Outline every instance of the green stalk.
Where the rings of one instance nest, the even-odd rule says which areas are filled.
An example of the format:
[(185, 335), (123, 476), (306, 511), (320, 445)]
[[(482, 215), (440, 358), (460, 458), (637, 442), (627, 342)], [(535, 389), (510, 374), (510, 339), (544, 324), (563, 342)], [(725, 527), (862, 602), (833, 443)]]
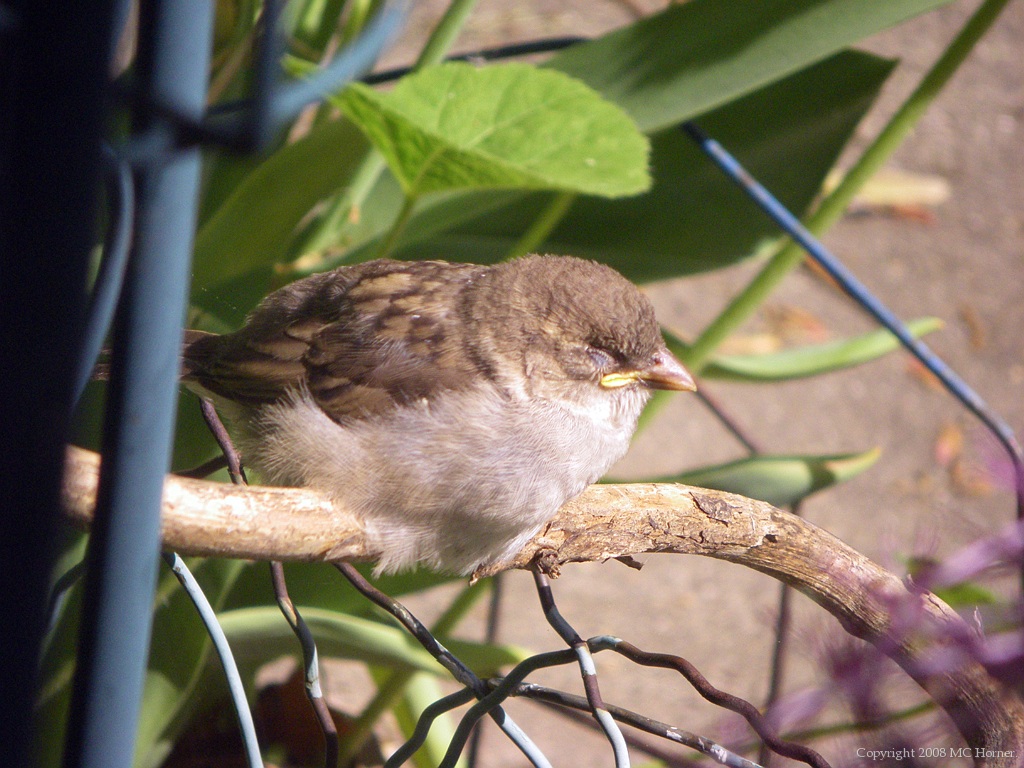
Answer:
[[(334, 200), (309, 228), (304, 236), (300, 247), (293, 256), (324, 250), (337, 241), (351, 210), (362, 206), (375, 186), (386, 165), (380, 153), (371, 147), (354, 176), (354, 181), (348, 190), (336, 196)], [(478, 0), (453, 0), (432, 32), (413, 67), (413, 71), (440, 62), (446, 56)], [(382, 246), (378, 252), (387, 253), (394, 247), (396, 236), (395, 226), (400, 224), (403, 229), (411, 210), (406, 211), (403, 205), (406, 220), (401, 219), (402, 211), (386, 237), (388, 241), (387, 247)]]
[(510, 249), (506, 258), (511, 259), (534, 251), (548, 236), (563, 218), (571, 207), (577, 196), (574, 192), (558, 192), (553, 195), (543, 210), (528, 229)]
[[(353, 724), (351, 730), (340, 746), (338, 765), (346, 765), (362, 747), (375, 724), (382, 714), (390, 709), (401, 695), (410, 679), (418, 672), (414, 670), (402, 670), (393, 672), (379, 684), (377, 693)], [(435, 637), (442, 638), (451, 632), (461, 621), (469, 610), (491, 587), (491, 580), (484, 580), (463, 588), (430, 630)]]
[(472, 607), (490, 590), (493, 583), (491, 580), (481, 580), (462, 589), (449, 606), (437, 620), (431, 629), (432, 634), (438, 637), (444, 637), (450, 634), (461, 622)]
[(391, 254), (410, 219), (418, 199), (417, 195), (408, 193), (404, 196), (402, 206), (390, 228), (379, 245), (374, 255), (374, 259), (386, 258)]
[(322, 252), (337, 242), (339, 233), (346, 224), (351, 212), (360, 207), (376, 184), (381, 173), (386, 168), (386, 163), (382, 155), (371, 147), (353, 176), (349, 188), (336, 194), (324, 211), (311, 226), (302, 233), (294, 243), (293, 259), (298, 258), (305, 254), (312, 254)]
[[(807, 228), (817, 235), (825, 231), (840, 218), (854, 196), (891, 155), (907, 136), (928, 107), (990, 27), (1009, 0), (986, 0), (968, 21), (908, 98), (835, 189), (806, 221)], [(801, 247), (789, 240), (770, 260), (763, 269), (704, 331), (687, 352), (684, 361), (694, 374), (700, 372), (723, 341), (754, 313), (786, 275), (803, 261), (804, 253)]]
[(319, 6), (319, 17), (315, 23), (316, 28), (313, 37), (313, 45), (321, 51), (325, 49), (336, 30), (347, 0), (323, 0)]
[[(375, 10), (379, 10), (382, 3), (374, 2), (374, 0), (355, 0), (350, 7), (349, 15), (341, 36), (340, 43), (342, 48), (356, 38), (362, 31), (367, 21)], [(343, 3), (338, 9), (340, 15)]]
[(418, 70), (426, 66), (438, 63), (446, 56), (458, 35), (461, 31), (478, 0), (453, 0), (433, 31), (419, 56), (413, 69)]

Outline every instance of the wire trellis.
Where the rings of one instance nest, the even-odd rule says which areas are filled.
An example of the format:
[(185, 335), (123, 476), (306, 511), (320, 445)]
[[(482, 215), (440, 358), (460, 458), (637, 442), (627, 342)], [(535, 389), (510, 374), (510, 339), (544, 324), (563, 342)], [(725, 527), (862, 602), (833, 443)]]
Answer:
[[(616, 768), (629, 766), (628, 739), (619, 727), (621, 723), (695, 750), (724, 765), (747, 768), (758, 765), (713, 741), (603, 701), (599, 688), (594, 654), (611, 650), (639, 666), (661, 668), (679, 673), (705, 700), (743, 716), (771, 752), (820, 768), (829, 765), (815, 750), (783, 740), (753, 704), (716, 689), (688, 662), (679, 656), (648, 652), (614, 636), (582, 639), (558, 610), (547, 576), (538, 568), (533, 574), (545, 617), (569, 648), (533, 655), (499, 678), (481, 680), (400, 603), (375, 588), (349, 563), (336, 563), (337, 570), (365, 597), (397, 619), (463, 688), (425, 708), (411, 737), (385, 762), (388, 767), (404, 765), (423, 742), (433, 722), (442, 714), (472, 703), (463, 714), (441, 766), (452, 766), (460, 759), (479, 720), (489, 716), (535, 767), (552, 765), (532, 740), (508, 715), (502, 705), (511, 697), (528, 698), (577, 712), (589, 712), (609, 741)], [(263, 145), (276, 128), (294, 117), (303, 106), (333, 91), (368, 68), (395, 31), (405, 10), (399, 5), (390, 7), (371, 23), (362, 37), (316, 77), (297, 85), (281, 86), (274, 79), (281, 46), (275, 30), (280, 5), (272, 0), (265, 5), (265, 29), (257, 49), (253, 98), (213, 116), (197, 118), (133, 85), (122, 95), (164, 122), (160, 131), (141, 132), (124, 147), (106, 153), (109, 184), (108, 236), (90, 310), (87, 339), (77, 376), (76, 397), (90, 376), (126, 275), (136, 193), (130, 168), (149, 165), (180, 148), (212, 144), (250, 151)], [(788, 212), (721, 147), (691, 122), (681, 128), (782, 227), (839, 281), (850, 295), (932, 370), (952, 394), (984, 422), (1008, 451), (1018, 477), (1018, 494), (1023, 490), (1021, 449), (1008, 425), (923, 344)], [(180, 557), (170, 553), (164, 556), (195, 604), (222, 661), (242, 729), (248, 765), (261, 766), (260, 751), (240, 677), (214, 613)], [(325, 767), (337, 764), (337, 735), (319, 684), (319, 664), (315, 642), (288, 594), (282, 564), (272, 563), (272, 577), (279, 606), (301, 642), (307, 692), (326, 738)], [(204, 401), (202, 410), (225, 456), (191, 473), (199, 477), (226, 463), (234, 483), (245, 483), (241, 461), (211, 405)], [(529, 675), (541, 668), (575, 663), (581, 668), (584, 697), (526, 682)], [(494, 59), (553, 50), (578, 42), (579, 38), (559, 38), (467, 54), (458, 58)], [(54, 605), (80, 570), (76, 569), (54, 589)], [(379, 83), (400, 76), (406, 70), (395, 70), (369, 78)], [(1018, 496), (1018, 510), (1024, 510), (1024, 501)]]

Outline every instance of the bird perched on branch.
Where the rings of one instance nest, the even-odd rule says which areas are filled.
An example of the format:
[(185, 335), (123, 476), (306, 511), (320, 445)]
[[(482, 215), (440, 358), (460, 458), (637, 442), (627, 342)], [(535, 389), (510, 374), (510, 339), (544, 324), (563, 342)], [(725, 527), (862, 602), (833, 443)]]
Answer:
[(272, 484), (309, 486), (330, 494), (362, 518), (369, 545), (380, 553), (377, 572), (394, 572), (419, 564), (461, 574), (511, 558), (566, 501), (600, 478), (625, 452), (641, 411), (653, 389), (693, 390), (693, 378), (665, 347), (651, 304), (635, 286), (609, 267), (571, 257), (531, 256), (491, 266), (439, 262), (371, 261), (304, 278), (267, 296), (238, 331), (224, 336), (188, 331), (183, 356), (183, 380), (213, 400), (232, 425), (244, 461)]

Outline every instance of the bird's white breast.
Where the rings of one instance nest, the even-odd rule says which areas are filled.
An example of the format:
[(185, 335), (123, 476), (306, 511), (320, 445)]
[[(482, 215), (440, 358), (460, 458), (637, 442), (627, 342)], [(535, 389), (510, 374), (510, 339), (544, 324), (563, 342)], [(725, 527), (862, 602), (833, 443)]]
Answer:
[(381, 552), (377, 571), (390, 572), (411, 567), (420, 562), (449, 571), (468, 573), (480, 565), (508, 559), (552, 517), (559, 506), (599, 478), (625, 452), (645, 397), (639, 392), (600, 393), (585, 404), (536, 400), (510, 400), (492, 388), (451, 393), (401, 408), (383, 416), (339, 424), (331, 420), (306, 393), (295, 391), (289, 399), (261, 408), (248, 419), (240, 441), (247, 461), (275, 484), (302, 485), (325, 490), (362, 517), (370, 545)]

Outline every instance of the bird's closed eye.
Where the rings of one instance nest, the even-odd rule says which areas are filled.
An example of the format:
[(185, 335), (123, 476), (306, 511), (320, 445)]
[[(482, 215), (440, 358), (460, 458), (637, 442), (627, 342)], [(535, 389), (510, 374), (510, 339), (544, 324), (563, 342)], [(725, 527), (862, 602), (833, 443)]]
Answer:
[(586, 350), (587, 354), (594, 365), (598, 370), (605, 371), (611, 370), (617, 365), (618, 361), (616, 357), (608, 351), (592, 345), (587, 345)]

